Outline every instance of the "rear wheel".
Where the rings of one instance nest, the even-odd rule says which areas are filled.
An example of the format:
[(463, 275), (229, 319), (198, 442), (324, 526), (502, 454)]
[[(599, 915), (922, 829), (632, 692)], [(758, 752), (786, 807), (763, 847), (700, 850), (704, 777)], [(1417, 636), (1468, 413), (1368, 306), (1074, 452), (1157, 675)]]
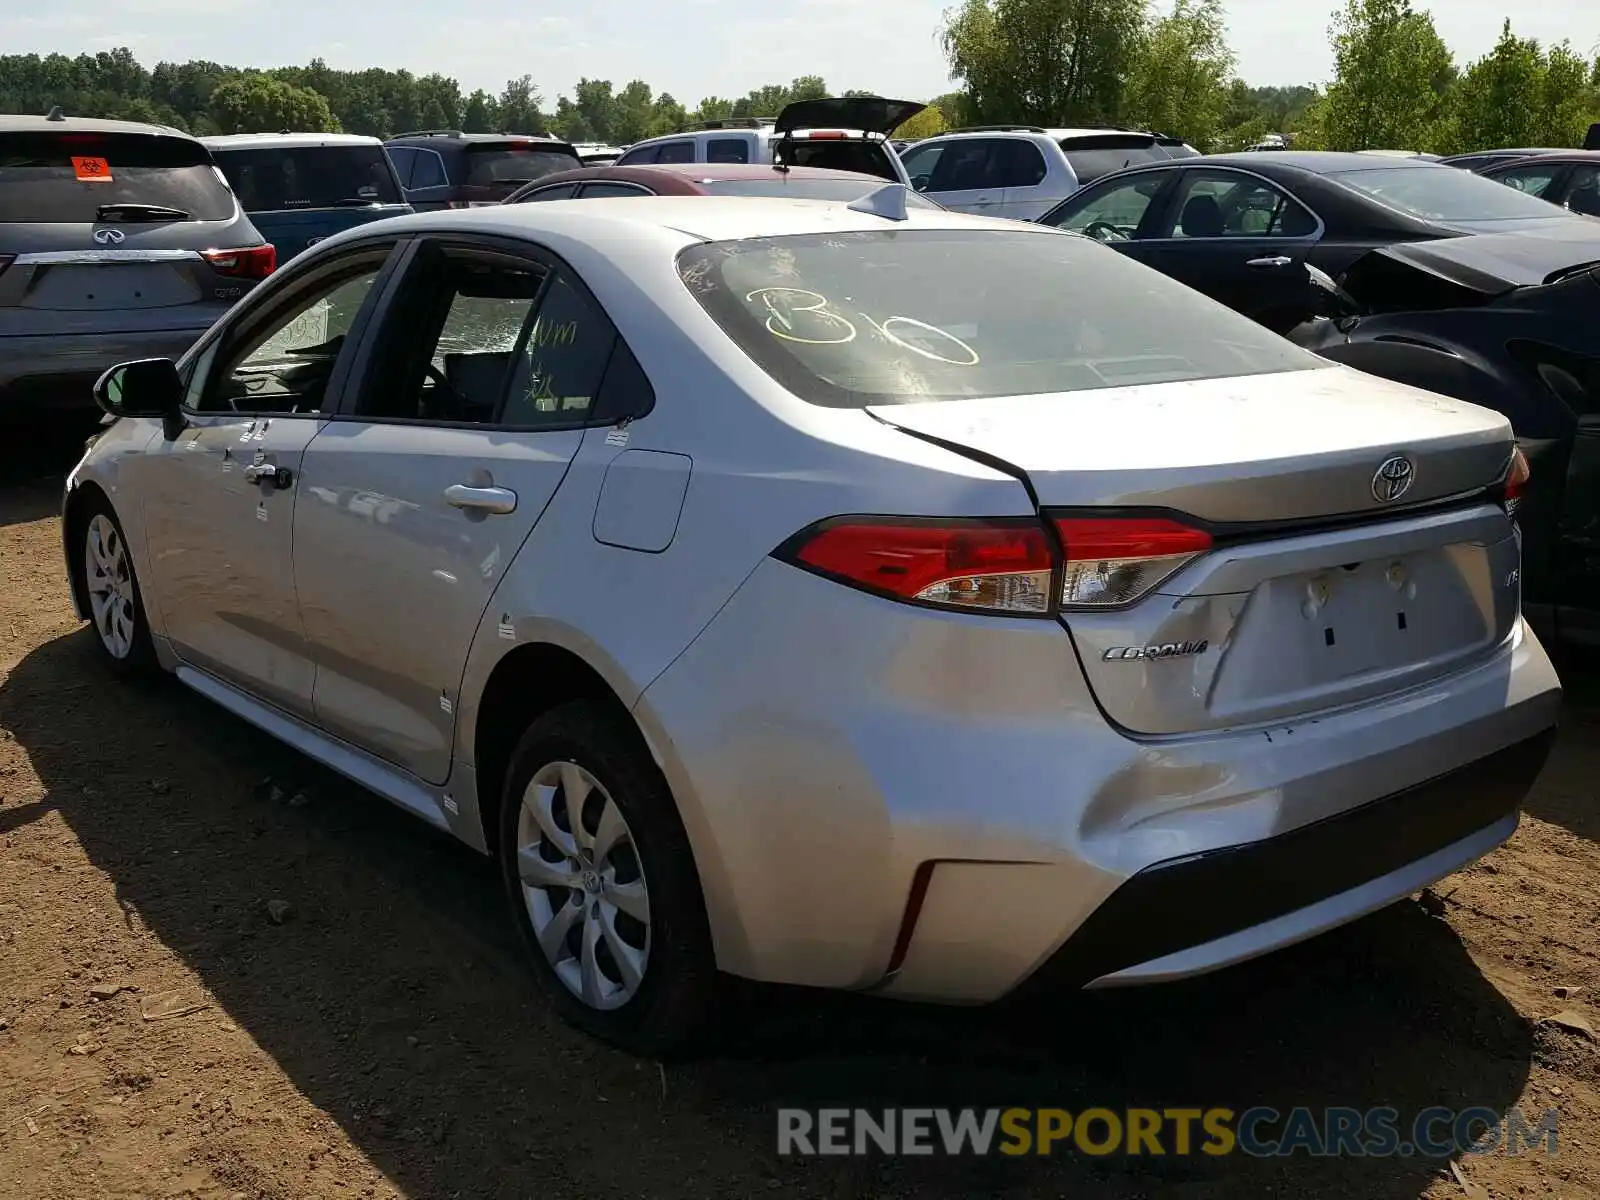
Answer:
[(91, 622), (95, 630), (100, 656), (117, 674), (141, 673), (154, 667), (155, 657), (132, 557), (120, 524), (108, 503), (96, 502), (82, 526), (81, 549), (83, 557), (85, 586)]
[(715, 1006), (716, 974), (702, 897), (688, 841), (667, 787), (636, 732), (598, 704), (580, 702), (562, 706), (534, 720), (513, 755), (500, 810), (500, 861), (515, 919), (530, 949), (535, 973), (559, 1013), (591, 1034), (638, 1054), (665, 1055), (689, 1049)]

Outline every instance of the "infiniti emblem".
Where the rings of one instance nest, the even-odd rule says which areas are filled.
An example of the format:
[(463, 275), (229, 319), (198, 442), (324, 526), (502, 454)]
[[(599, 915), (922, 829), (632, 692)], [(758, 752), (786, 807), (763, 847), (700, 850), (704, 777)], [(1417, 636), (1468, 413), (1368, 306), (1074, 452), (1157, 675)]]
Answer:
[(102, 228), (93, 232), (93, 240), (98, 244), (104, 246), (112, 246), (120, 244), (124, 241), (125, 235), (121, 230), (113, 228)]
[(1414, 480), (1414, 466), (1409, 458), (1397, 455), (1384, 461), (1373, 476), (1371, 486), (1372, 495), (1379, 503), (1389, 503), (1398, 500), (1408, 492)]

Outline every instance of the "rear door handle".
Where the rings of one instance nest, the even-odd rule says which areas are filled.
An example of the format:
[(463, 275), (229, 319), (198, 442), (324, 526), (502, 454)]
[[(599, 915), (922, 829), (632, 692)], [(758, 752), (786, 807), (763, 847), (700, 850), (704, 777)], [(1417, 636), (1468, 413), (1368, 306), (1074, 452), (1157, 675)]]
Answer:
[(490, 486), (486, 487), (477, 487), (456, 483), (446, 488), (443, 495), (447, 503), (456, 508), (498, 515), (512, 514), (517, 506), (518, 498), (515, 492), (506, 488)]
[(247, 483), (267, 483), (279, 490), (287, 489), (292, 483), (292, 472), (288, 469), (268, 463), (253, 463), (244, 467), (242, 475)]
[(1257, 269), (1272, 269), (1285, 267), (1291, 265), (1293, 261), (1289, 256), (1270, 256), (1248, 260), (1246, 266)]

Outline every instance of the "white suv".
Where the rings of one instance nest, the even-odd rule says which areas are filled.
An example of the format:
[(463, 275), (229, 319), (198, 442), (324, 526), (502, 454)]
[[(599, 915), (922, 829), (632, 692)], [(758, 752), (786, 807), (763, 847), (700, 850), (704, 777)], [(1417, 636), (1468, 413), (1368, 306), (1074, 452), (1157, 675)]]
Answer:
[(1030, 221), (1042, 216), (1055, 204), (1102, 175), (1131, 165), (1195, 155), (1199, 152), (1177, 139), (1142, 131), (1122, 129), (1070, 129), (1007, 125), (960, 129), (917, 142), (902, 153), (902, 163), (914, 189), (934, 196), (946, 209)]
[(786, 106), (777, 117), (753, 117), (704, 122), (695, 128), (634, 143), (615, 161), (617, 166), (684, 163), (771, 163), (854, 171), (910, 186), (910, 179), (888, 139), (890, 133), (926, 107), (921, 103), (864, 96), (804, 100)]

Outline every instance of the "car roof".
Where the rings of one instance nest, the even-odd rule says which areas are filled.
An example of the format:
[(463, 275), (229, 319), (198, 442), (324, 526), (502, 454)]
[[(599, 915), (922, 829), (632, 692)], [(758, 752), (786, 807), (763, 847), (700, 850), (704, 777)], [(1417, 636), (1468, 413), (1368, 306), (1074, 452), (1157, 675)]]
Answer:
[[(496, 205), (464, 210), (436, 210), (364, 225), (346, 233), (359, 236), (386, 229), (415, 231), (500, 233), (515, 238), (555, 232), (592, 243), (626, 247), (632, 237), (666, 242), (743, 240), (753, 238), (845, 232), (884, 232), (924, 229), (968, 228), (1018, 232), (1038, 231), (1057, 236), (1076, 236), (1035, 224), (955, 213), (943, 209), (908, 207), (905, 221), (890, 220), (835, 202), (779, 198), (667, 196), (611, 199), (602, 204), (579, 200), (560, 200), (534, 204)], [(331, 246), (347, 237), (341, 233), (321, 245)]]
[(37, 132), (44, 133), (67, 132), (86, 132), (140, 134), (154, 136), (178, 137), (187, 140), (196, 140), (190, 134), (175, 128), (148, 123), (106, 119), (66, 117), (56, 120), (38, 116), (9, 114), (0, 114), (0, 133)]
[(1551, 150), (1526, 154), (1527, 158), (1542, 161), (1553, 160), (1558, 163), (1573, 162), (1581, 163), (1586, 162), (1591, 163), (1600, 161), (1600, 150)]
[(211, 150), (254, 149), (278, 149), (298, 147), (382, 146), (379, 138), (363, 135), (338, 133), (282, 132), (206, 136), (198, 139)]
[(1278, 165), (1318, 175), (1368, 170), (1391, 170), (1401, 167), (1425, 168), (1442, 164), (1419, 159), (1397, 158), (1391, 155), (1376, 155), (1357, 152), (1268, 150), (1250, 152), (1209, 155), (1196, 159), (1175, 160), (1187, 166), (1215, 163), (1257, 169), (1265, 165)]
[(445, 144), (469, 145), (479, 143), (500, 143), (517, 142), (538, 143), (545, 146), (572, 148), (570, 143), (543, 133), (467, 133), (459, 131), (422, 131), (398, 134), (386, 140), (384, 144), (408, 144), (421, 146)]
[(1520, 287), (1537, 286), (1566, 271), (1600, 263), (1600, 223), (1574, 222), (1552, 232), (1470, 235), (1386, 246), (1372, 252), (1393, 259), (1476, 291), (1492, 295)]
[(828, 168), (794, 167), (783, 173), (769, 164), (676, 163), (672, 164), (598, 164), (550, 173), (521, 188), (503, 203), (519, 202), (534, 192), (553, 186), (572, 183), (609, 181), (626, 182), (653, 187), (673, 195), (702, 194), (700, 184), (745, 179), (846, 179), (881, 185), (888, 181), (869, 174)]

